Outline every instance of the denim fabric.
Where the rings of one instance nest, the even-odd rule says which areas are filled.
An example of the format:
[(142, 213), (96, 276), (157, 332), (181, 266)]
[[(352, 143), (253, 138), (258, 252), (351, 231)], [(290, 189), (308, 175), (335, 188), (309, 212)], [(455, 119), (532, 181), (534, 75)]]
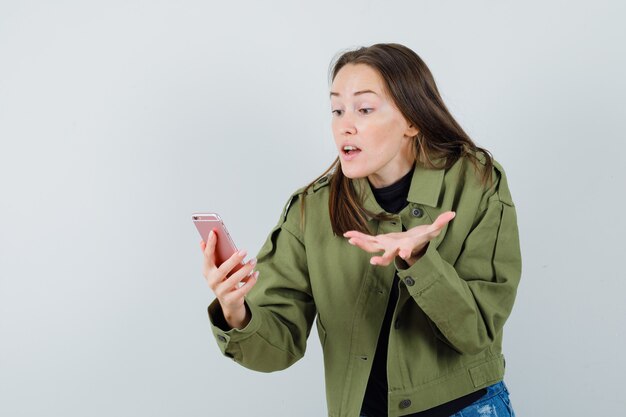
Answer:
[[(487, 388), (487, 393), (476, 401), (460, 411), (449, 417), (516, 417), (509, 398), (509, 392), (504, 382), (501, 381), (488, 387)], [(368, 417), (362, 415), (359, 417)]]
[(502, 381), (488, 387), (487, 388), (487, 393), (475, 402), (457, 413), (450, 417), (516, 417), (509, 398), (509, 392), (504, 382)]

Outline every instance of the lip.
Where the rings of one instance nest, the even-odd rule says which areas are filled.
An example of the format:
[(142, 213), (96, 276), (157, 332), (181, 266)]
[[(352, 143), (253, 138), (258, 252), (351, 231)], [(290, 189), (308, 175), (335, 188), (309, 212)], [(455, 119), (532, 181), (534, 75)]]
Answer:
[[(347, 142), (342, 144), (339, 150), (340, 156), (342, 160), (347, 161), (351, 161), (357, 157), (358, 157), (362, 150), (359, 147), (352, 143)], [(353, 151), (349, 154), (347, 153), (343, 150), (346, 146), (350, 146), (354, 147), (358, 149), (357, 151)]]

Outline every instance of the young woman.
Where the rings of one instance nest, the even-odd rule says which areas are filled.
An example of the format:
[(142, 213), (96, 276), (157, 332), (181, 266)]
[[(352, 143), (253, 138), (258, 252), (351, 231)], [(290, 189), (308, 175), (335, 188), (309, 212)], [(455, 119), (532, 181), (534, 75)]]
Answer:
[(315, 316), (324, 358), (328, 414), (333, 417), (428, 416), (514, 416), (503, 379), (505, 362), (501, 350), (504, 324), (512, 309), (522, 269), (515, 209), (502, 167), (485, 150), (475, 145), (447, 110), (425, 63), (411, 50), (399, 44), (378, 44), (343, 53), (333, 65), (330, 94), (333, 134), (339, 157), (323, 175), (290, 196), (282, 215), (257, 256), (234, 274), (229, 272), (247, 256), (244, 250), (217, 267), (214, 260), (216, 235), (200, 243), (204, 255), (203, 274), (217, 298), (208, 308), (211, 326), (223, 354), (253, 370), (267, 372), (285, 369), (302, 357)]

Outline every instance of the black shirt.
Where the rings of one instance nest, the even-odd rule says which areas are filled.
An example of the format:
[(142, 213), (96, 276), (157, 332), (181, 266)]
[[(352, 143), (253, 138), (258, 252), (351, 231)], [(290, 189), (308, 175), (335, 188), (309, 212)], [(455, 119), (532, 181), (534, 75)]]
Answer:
[[(399, 278), (396, 273), (391, 289), (390, 297), (381, 329), (362, 407), (361, 413), (369, 417), (387, 417), (387, 395), (388, 391), (387, 374), (387, 352), (391, 322), (399, 294), (398, 286)], [(408, 203), (407, 199), (413, 174), (413, 169), (393, 185), (377, 189), (372, 187), (372, 191), (379, 205), (388, 213), (399, 213)], [(408, 417), (448, 417), (474, 402), (486, 393), (486, 389), (482, 389), (431, 409), (405, 416)]]

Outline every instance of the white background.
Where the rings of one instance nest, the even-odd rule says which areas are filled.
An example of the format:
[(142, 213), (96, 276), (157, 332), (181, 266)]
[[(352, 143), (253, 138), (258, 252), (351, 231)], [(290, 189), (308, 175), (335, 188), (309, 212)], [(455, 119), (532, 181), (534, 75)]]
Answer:
[(518, 416), (596, 416), (621, 414), (626, 403), (623, 391), (625, 333), (624, 278), (624, 157), (626, 8), (621, 1), (264, 1), (0, 1), (0, 415), (7, 416), (321, 416), (326, 414), (321, 353), (316, 335), (312, 333), (306, 357), (286, 371), (270, 374), (253, 373), (222, 357), (210, 332), (205, 308), (213, 298), (201, 274), (199, 237), (189, 218), (193, 211), (219, 211), (239, 246), (255, 254), (277, 220), (289, 194), (321, 173), (335, 157), (330, 127), (327, 70), (332, 57), (346, 48), (380, 42), (400, 42), (415, 50), (429, 66), (452, 113), (478, 144), (489, 149), (505, 168), (518, 213), (524, 268), (516, 305), (505, 329), (506, 379)]

